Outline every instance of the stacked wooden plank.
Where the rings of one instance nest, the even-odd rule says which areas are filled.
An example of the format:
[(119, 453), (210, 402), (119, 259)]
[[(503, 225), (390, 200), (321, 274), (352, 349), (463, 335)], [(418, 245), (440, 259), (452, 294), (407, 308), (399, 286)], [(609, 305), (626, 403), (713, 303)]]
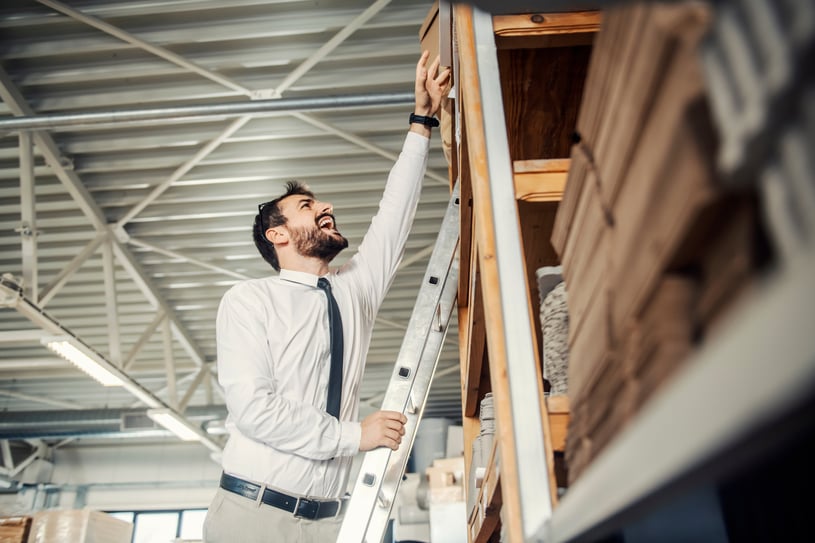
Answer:
[(595, 45), (577, 125), (580, 141), (573, 146), (569, 177), (553, 228), (552, 243), (561, 258), (569, 300), (569, 394), (572, 412), (566, 454), (572, 481), (633, 416), (691, 352), (701, 333), (749, 278), (757, 263), (754, 236), (756, 217), (747, 199), (726, 194), (717, 187), (713, 166), (715, 143), (706, 107), (704, 86), (698, 58), (698, 45), (710, 20), (707, 6), (695, 3), (640, 3), (615, 8), (607, 14)]

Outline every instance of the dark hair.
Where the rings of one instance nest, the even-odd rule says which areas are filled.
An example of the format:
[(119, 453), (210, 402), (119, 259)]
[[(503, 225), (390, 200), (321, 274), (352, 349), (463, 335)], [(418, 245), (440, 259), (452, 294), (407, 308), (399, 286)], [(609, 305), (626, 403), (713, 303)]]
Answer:
[(282, 195), (275, 199), (258, 205), (258, 213), (254, 218), (253, 235), (255, 244), (262, 257), (276, 270), (280, 272), (280, 266), (274, 245), (266, 238), (265, 233), (267, 229), (286, 224), (286, 219), (279, 207), (279, 202), (290, 195), (304, 195), (314, 199), (314, 196), (308, 186), (298, 181), (289, 181), (286, 185), (286, 192)]

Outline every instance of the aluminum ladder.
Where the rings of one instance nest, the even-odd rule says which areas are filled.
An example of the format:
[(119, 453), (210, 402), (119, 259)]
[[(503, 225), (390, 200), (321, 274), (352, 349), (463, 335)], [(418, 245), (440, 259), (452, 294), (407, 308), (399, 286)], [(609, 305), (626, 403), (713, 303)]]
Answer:
[(403, 440), (397, 451), (382, 447), (366, 452), (337, 538), (338, 543), (379, 543), (383, 540), (392, 508), (424, 410), (430, 387), (455, 303), (458, 285), (459, 261), (458, 253), (459, 233), (459, 189), (457, 183), (452, 193), (414, 308), (394, 369), (383, 399), (381, 409), (402, 412), (407, 418)]

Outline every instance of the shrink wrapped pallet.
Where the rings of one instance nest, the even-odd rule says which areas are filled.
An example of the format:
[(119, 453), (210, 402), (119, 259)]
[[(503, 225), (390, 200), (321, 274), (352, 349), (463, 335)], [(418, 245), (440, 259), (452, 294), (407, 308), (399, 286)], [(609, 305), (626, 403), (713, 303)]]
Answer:
[(133, 524), (128, 522), (115, 518), (103, 512), (88, 510), (56, 510), (36, 513), (34, 516), (28, 543), (130, 543), (132, 536)]

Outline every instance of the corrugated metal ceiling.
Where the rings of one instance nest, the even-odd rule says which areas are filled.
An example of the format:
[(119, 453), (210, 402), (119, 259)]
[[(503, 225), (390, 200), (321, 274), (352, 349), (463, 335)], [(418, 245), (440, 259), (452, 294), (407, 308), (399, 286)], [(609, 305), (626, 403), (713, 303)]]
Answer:
[[(110, 360), (125, 359), (141, 339), (147, 341), (126, 368), (129, 374), (169, 403), (167, 361), (172, 359), (169, 381), (177, 380), (177, 397), (183, 397), (202, 363), (209, 366), (215, 362), (214, 317), (220, 296), (241, 277), (259, 277), (273, 272), (256, 253), (249, 230), (257, 204), (279, 193), (286, 180), (296, 178), (308, 183), (320, 198), (334, 203), (340, 227), (352, 244), (336, 265), (353, 253), (376, 209), (388, 171), (402, 144), (410, 103), (373, 107), (180, 120), (172, 119), (87, 126), (63, 126), (33, 134), (37, 284), (46, 311)], [(418, 48), (418, 29), (432, 2), (425, 0), (377, 1), (210, 0), (42, 2), (11, 0), (0, 6), (1, 115), (78, 113), (237, 102), (280, 95), (283, 99), (410, 92)], [(59, 408), (122, 408), (134, 405), (134, 397), (122, 390), (102, 387), (54, 355), (26, 332), (38, 328), (11, 308), (0, 308), (0, 411), (22, 411)], [(380, 312), (362, 390), (363, 399), (378, 396), (387, 383), (448, 198), (447, 167), (436, 136), (420, 206), (403, 265)], [(0, 131), (0, 272), (24, 278), (21, 193), (20, 140), (17, 131)], [(433, 384), (426, 416), (460, 417), (459, 371), (449, 370)], [(190, 405), (223, 404), (207, 378), (191, 397)], [(94, 213), (102, 227), (119, 222), (119, 239), (95, 246)], [(166, 356), (165, 325), (156, 327), (158, 307), (169, 311), (173, 325), (170, 357)], [(439, 368), (457, 366), (456, 330), (452, 328)], [(85, 251), (92, 253), (58, 290), (50, 289)], [(115, 298), (105, 289), (105, 273), (115, 275)], [(113, 267), (106, 273), (105, 254), (110, 245)]]

